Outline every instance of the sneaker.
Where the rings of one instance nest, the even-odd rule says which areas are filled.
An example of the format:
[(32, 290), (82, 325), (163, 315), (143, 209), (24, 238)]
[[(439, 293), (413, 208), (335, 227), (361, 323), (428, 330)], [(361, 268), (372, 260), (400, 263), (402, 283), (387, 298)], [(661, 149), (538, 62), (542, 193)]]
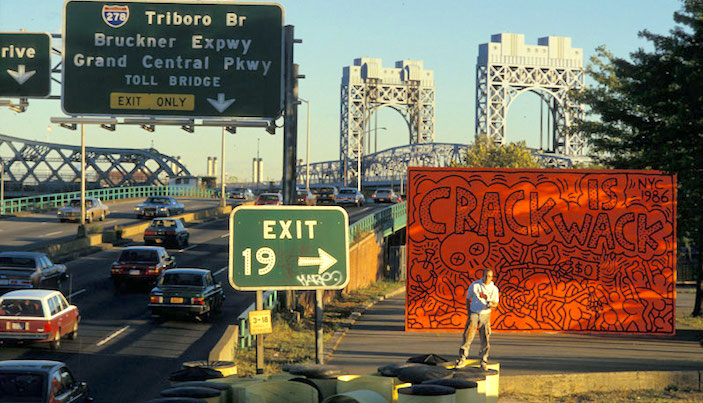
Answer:
[(480, 365), (480, 367), (483, 371), (487, 371), (488, 370), (487, 363), (485, 362), (481, 362)]
[(465, 366), (466, 364), (466, 359), (463, 357), (462, 357), (456, 361), (455, 368), (459, 368)]

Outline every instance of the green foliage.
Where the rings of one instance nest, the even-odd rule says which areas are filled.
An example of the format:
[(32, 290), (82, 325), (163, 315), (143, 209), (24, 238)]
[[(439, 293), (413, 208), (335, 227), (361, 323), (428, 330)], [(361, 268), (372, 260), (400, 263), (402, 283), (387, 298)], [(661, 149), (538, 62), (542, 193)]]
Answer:
[(599, 47), (587, 70), (596, 85), (575, 96), (589, 107), (589, 119), (579, 122), (576, 129), (584, 132), (591, 148), (596, 154), (598, 162), (616, 168), (656, 169), (678, 174), (678, 205), (680, 234), (698, 238), (703, 218), (701, 213), (703, 194), (703, 95), (703, 1), (685, 0), (681, 11), (673, 14), (677, 25), (666, 35), (658, 35), (645, 30), (639, 34), (653, 44), (653, 52), (640, 49), (630, 54), (630, 60), (617, 57), (603, 47)]
[(462, 162), (453, 164), (455, 166), (470, 167), (503, 168), (539, 168), (540, 166), (532, 155), (524, 141), (502, 145), (498, 145), (491, 141), (486, 135), (476, 137), (475, 143), (467, 148), (467, 152)]

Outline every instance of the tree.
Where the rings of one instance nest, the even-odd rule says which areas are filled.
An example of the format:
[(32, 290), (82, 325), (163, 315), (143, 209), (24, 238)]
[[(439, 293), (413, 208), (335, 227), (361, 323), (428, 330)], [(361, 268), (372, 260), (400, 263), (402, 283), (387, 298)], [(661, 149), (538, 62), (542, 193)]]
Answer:
[(499, 168), (539, 168), (540, 166), (532, 155), (524, 141), (502, 145), (497, 145), (486, 136), (482, 135), (477, 137), (473, 145), (469, 146), (463, 160), (456, 166)]
[(575, 96), (590, 108), (587, 116), (594, 118), (578, 122), (576, 129), (584, 133), (599, 162), (615, 168), (655, 169), (678, 174), (678, 217), (679, 237), (693, 239), (699, 252), (697, 268), (697, 291), (693, 316), (701, 316), (703, 307), (703, 260), (700, 253), (703, 249), (703, 13), (703, 3), (699, 0), (684, 0), (682, 10), (674, 14), (675, 27), (666, 35), (660, 35), (644, 30), (639, 35), (651, 43), (653, 50), (648, 51), (641, 48), (630, 54), (630, 61), (617, 57), (600, 46), (587, 71), (596, 84)]

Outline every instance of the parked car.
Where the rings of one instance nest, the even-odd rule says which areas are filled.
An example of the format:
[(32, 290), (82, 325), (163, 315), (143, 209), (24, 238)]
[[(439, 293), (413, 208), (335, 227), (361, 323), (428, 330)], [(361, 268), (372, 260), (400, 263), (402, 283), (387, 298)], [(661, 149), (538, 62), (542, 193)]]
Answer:
[(37, 290), (20, 290), (12, 291), (0, 297), (0, 340), (43, 342), (49, 343), (51, 350), (59, 349), (61, 338), (68, 336), (71, 340), (78, 336), (78, 325), (81, 318), (77, 307), (68, 303), (60, 291), (35, 289)]
[(315, 206), (317, 203), (317, 197), (310, 191), (306, 189), (297, 189), (296, 198), (296, 204), (299, 205)]
[[(96, 198), (85, 198), (85, 213), (86, 215), (85, 220), (89, 223), (96, 220), (104, 221), (105, 217), (109, 215), (110, 212), (108, 207), (102, 203), (100, 199)], [(71, 199), (69, 203), (58, 210), (57, 215), (60, 222), (73, 221), (80, 221), (81, 211), (81, 199)]]
[(357, 207), (365, 205), (365, 199), (364, 195), (355, 188), (341, 188), (335, 198), (335, 202), (339, 205), (356, 205)]
[(225, 298), (223, 289), (220, 283), (215, 281), (210, 270), (194, 268), (180, 268), (165, 271), (159, 280), (156, 287), (151, 290), (149, 306), (152, 314), (162, 316), (175, 315), (199, 317), (203, 319), (209, 318), (213, 312), (220, 312)]
[(9, 360), (0, 362), (0, 402), (31, 402), (35, 403), (92, 402), (89, 392), (87, 383), (77, 381), (66, 365), (62, 362), (43, 360)]
[(320, 186), (311, 188), (312, 194), (316, 195), (318, 204), (328, 203), (333, 204), (335, 203), (335, 198), (338, 192), (338, 188), (334, 186)]
[(237, 187), (231, 189), (227, 191), (228, 197), (234, 199), (247, 201), (255, 199), (255, 195), (251, 189), (243, 187)]
[(398, 203), (402, 201), (400, 196), (391, 189), (385, 188), (381, 188), (383, 189), (378, 189), (373, 193), (372, 197), (374, 202), (379, 202)]
[(132, 246), (124, 249), (116, 261), (112, 263), (110, 276), (117, 289), (125, 282), (140, 282), (155, 283), (163, 272), (168, 269), (175, 267), (175, 260), (169, 256), (167, 252), (163, 247), (155, 246)]
[(143, 202), (137, 205), (134, 209), (135, 214), (138, 219), (145, 217), (168, 217), (170, 216), (185, 213), (185, 206), (173, 197), (159, 196), (150, 196)]
[(282, 195), (279, 193), (261, 193), (257, 198), (254, 205), (283, 205), (283, 200)]
[(182, 220), (171, 218), (161, 218), (159, 219), (154, 219), (145, 230), (144, 235), (144, 243), (147, 245), (157, 244), (172, 245), (181, 248), (188, 245), (189, 241), (189, 232), (183, 224)]
[(49, 288), (60, 289), (62, 281), (67, 279), (68, 275), (66, 266), (62, 264), (54, 264), (45, 254), (37, 252), (0, 252), (0, 292), (9, 290), (33, 288)]

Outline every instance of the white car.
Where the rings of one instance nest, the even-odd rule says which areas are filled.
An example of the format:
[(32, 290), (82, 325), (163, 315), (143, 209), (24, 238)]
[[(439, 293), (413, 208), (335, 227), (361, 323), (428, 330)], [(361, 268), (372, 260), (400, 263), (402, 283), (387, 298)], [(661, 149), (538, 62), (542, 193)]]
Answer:
[[(96, 220), (104, 221), (105, 218), (110, 212), (108, 207), (102, 203), (100, 199), (96, 198), (85, 198), (85, 213), (86, 215), (85, 220), (89, 223)], [(70, 200), (66, 205), (58, 210), (57, 215), (58, 219), (62, 222), (71, 221), (80, 221), (81, 211), (81, 201), (79, 198)]]
[(365, 199), (364, 195), (355, 188), (341, 188), (335, 197), (335, 202), (339, 205), (356, 205), (357, 207), (365, 205)]

